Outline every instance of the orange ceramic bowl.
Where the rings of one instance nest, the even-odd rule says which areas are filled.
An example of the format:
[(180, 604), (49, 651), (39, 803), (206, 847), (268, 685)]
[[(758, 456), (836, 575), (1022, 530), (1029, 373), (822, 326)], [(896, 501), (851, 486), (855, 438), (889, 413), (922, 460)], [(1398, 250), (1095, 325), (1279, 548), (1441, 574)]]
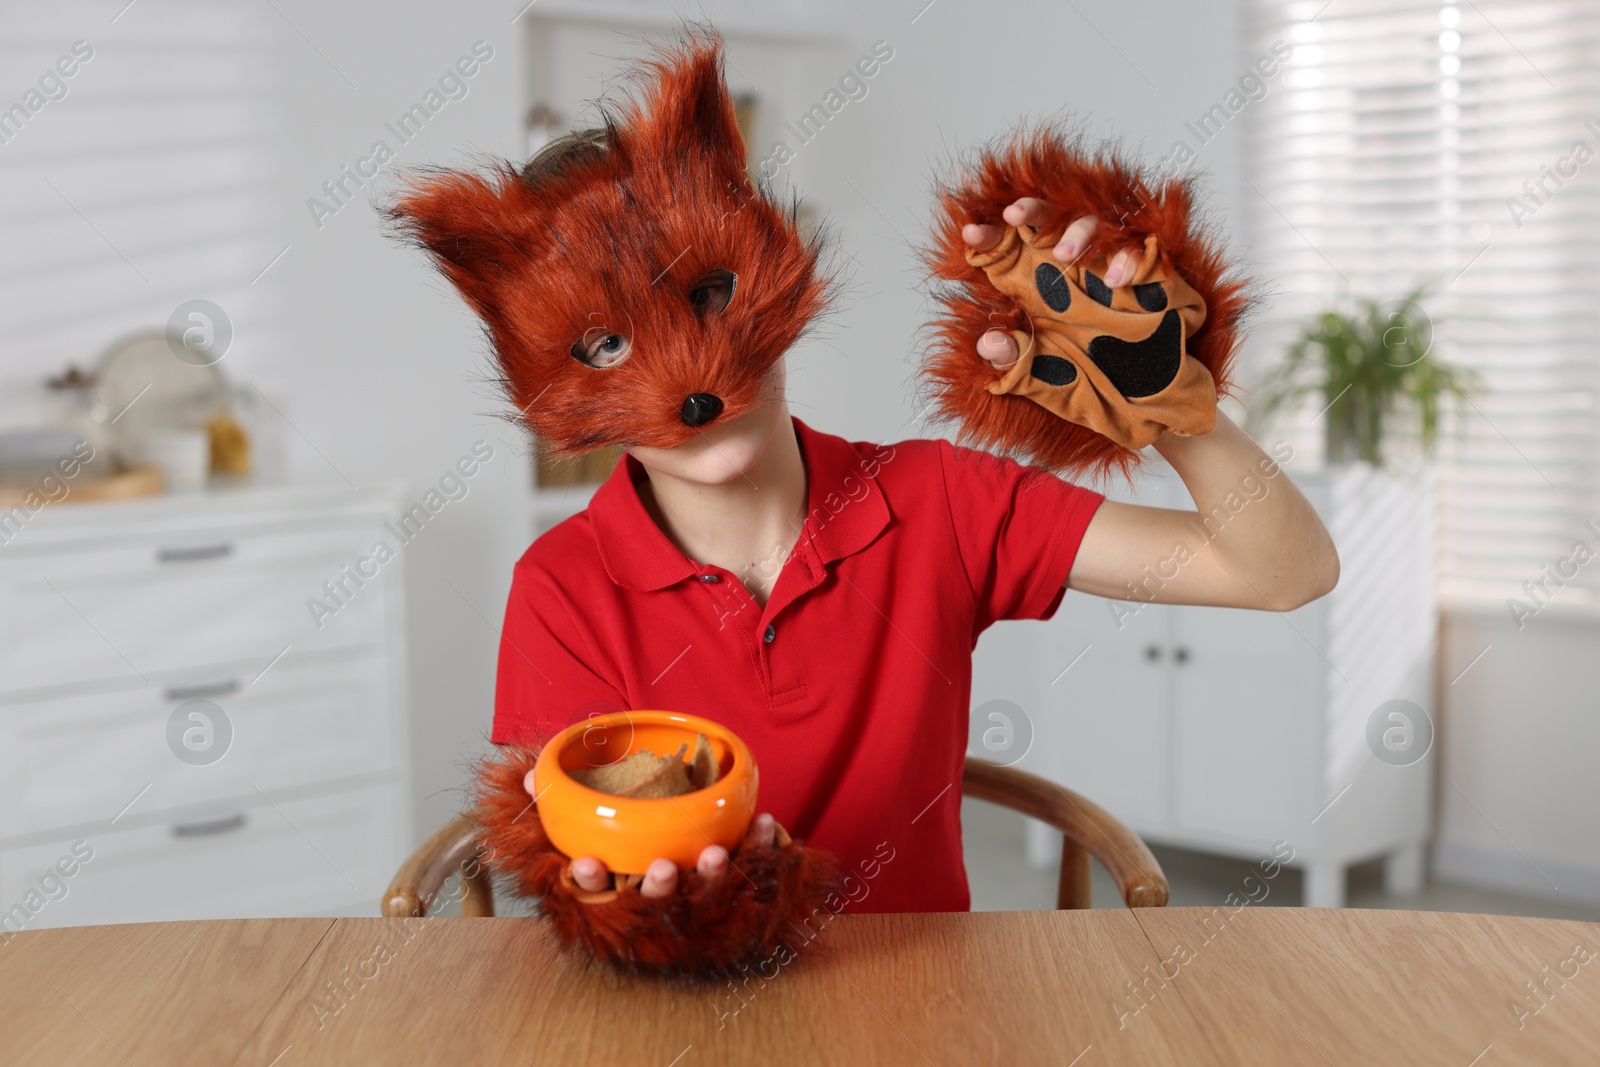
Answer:
[[(715, 843), (731, 850), (740, 842), (754, 817), (760, 776), (749, 748), (727, 728), (704, 718), (673, 712), (648, 710), (620, 712), (596, 716), (566, 728), (541, 749), (533, 771), (536, 806), (550, 843), (569, 857), (594, 856), (613, 872), (642, 874), (653, 859), (665, 857), (683, 869), (694, 868), (701, 850)], [(713, 786), (671, 798), (635, 798), (610, 795), (580, 784), (569, 772), (619, 762), (633, 751), (647, 749), (659, 756), (674, 754), (685, 743), (693, 753), (698, 733), (706, 734), (720, 769)]]

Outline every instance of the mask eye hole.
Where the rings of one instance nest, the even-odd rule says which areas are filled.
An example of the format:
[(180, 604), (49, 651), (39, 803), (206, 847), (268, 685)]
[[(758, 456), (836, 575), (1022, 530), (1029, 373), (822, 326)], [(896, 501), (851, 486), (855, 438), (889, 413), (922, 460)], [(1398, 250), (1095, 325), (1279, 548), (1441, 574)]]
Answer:
[(571, 347), (571, 355), (580, 362), (595, 369), (604, 369), (616, 366), (626, 360), (631, 350), (631, 342), (627, 336), (616, 332), (593, 328), (585, 333), (583, 337)]
[(736, 275), (725, 269), (718, 268), (707, 273), (692, 287), (688, 295), (689, 300), (696, 313), (702, 316), (720, 313), (728, 306), (734, 293), (736, 285)]

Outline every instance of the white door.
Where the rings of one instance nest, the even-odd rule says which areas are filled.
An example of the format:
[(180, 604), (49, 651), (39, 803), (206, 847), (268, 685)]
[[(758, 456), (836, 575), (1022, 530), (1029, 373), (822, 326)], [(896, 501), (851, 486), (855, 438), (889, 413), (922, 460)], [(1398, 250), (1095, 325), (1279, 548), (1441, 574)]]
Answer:
[(1170, 698), (1165, 648), (1170, 644), (1171, 608), (1107, 600), (1069, 592), (1055, 619), (1038, 628), (1037, 657), (1041, 714), (1035, 715), (1036, 741), (1026, 767), (1083, 794), (1140, 832), (1152, 832), (1167, 826), (1169, 785), (1167, 705)]
[(1174, 818), (1179, 828), (1248, 841), (1304, 841), (1310, 836), (1320, 794), (1318, 725), (1323, 713), (1323, 680), (1328, 667), (1320, 651), (1323, 609), (1316, 603), (1288, 613), (1201, 607), (1174, 607), (1173, 678)]

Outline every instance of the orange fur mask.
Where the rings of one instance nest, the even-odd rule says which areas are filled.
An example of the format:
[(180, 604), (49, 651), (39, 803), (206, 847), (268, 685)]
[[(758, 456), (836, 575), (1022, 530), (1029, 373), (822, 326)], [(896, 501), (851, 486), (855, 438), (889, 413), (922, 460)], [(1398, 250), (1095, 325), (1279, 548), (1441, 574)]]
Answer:
[(769, 370), (825, 308), (832, 282), (818, 270), (820, 245), (798, 233), (794, 206), (782, 207), (748, 176), (746, 151), (723, 75), (723, 44), (714, 34), (701, 33), (639, 65), (643, 98), (601, 108), (604, 124), (578, 147), (529, 175), (507, 162), (489, 173), (435, 170), (415, 180), (389, 211), (402, 233), (423, 247), (486, 325), (507, 394), (528, 426), (560, 456), (573, 456), (606, 444), (675, 448), (715, 423), (735, 418), (758, 406)]

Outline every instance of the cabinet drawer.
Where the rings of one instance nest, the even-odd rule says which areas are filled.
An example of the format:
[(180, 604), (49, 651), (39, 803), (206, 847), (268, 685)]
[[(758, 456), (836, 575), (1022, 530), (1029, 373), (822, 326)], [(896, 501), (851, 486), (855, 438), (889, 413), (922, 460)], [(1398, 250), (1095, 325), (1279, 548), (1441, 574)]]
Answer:
[[(9, 931), (89, 924), (196, 919), (300, 916), (346, 907), (351, 901), (370, 897), (373, 911), (396, 863), (395, 790), (386, 786), (315, 798), (218, 810), (197, 818), (126, 830), (113, 829), (0, 853), (0, 928)], [(67, 878), (55, 871), (58, 859), (82, 857), (88, 849), (93, 853)]]
[[(399, 580), (399, 562), (364, 565), (371, 578), (347, 578), (343, 570), (368, 554), (381, 527), (355, 526), (340, 529), (238, 536), (189, 534), (166, 542), (149, 533), (122, 545), (0, 561), (0, 691), (45, 687), (73, 681), (135, 678), (217, 662), (252, 661), (264, 666), (287, 645), (302, 650), (344, 647), (380, 641), (387, 587)], [(308, 600), (320, 599), (335, 611), (314, 619)], [(333, 601), (322, 587), (343, 580), (346, 591)]]
[[(197, 684), (169, 688), (145, 687), (0, 707), (0, 839), (60, 827), (111, 823), (126, 808), (135, 817), (229, 797), (261, 803), (257, 787), (267, 793), (359, 774), (391, 770), (397, 765), (390, 711), (389, 661), (369, 657), (341, 663), (293, 668), (278, 665), (252, 684), (249, 676), (196, 679)], [(222, 758), (202, 762), (218, 750)], [(181, 707), (176, 728), (169, 723)]]

